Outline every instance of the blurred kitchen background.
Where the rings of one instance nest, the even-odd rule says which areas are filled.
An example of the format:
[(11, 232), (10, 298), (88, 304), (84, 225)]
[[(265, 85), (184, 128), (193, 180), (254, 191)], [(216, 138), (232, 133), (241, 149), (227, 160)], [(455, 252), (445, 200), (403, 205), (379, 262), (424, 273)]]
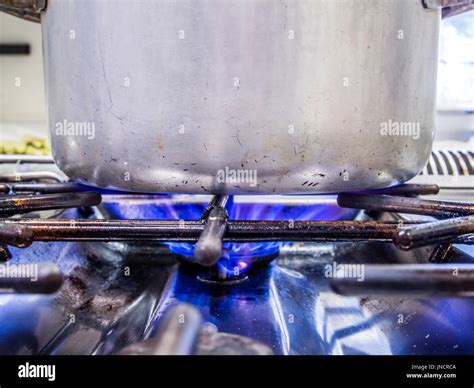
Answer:
[(44, 154), (49, 153), (49, 135), (47, 129), (47, 119), (43, 72), (41, 29), (40, 24), (30, 22), (0, 12), (0, 153), (15, 153)]
[[(49, 154), (47, 123), (43, 74), (41, 39), (41, 26), (0, 12), (0, 44), (2, 48), (0, 56), (0, 153), (22, 153)], [(454, 142), (463, 142), (463, 148), (474, 149), (474, 12), (469, 12), (443, 20), (441, 30), (440, 53), (438, 79), (438, 96), (437, 147), (452, 147)]]

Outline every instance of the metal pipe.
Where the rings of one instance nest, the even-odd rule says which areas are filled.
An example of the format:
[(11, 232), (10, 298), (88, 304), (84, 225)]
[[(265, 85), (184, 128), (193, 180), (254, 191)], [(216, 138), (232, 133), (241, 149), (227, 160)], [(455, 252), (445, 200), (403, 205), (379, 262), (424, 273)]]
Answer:
[(87, 189), (85, 187), (77, 183), (71, 182), (65, 182), (63, 183), (20, 183), (4, 184), (0, 184), (0, 193), (7, 193), (11, 192), (16, 193), (26, 193), (24, 192), (35, 193), (47, 194), (58, 193), (66, 193), (84, 191)]
[(211, 266), (217, 263), (222, 255), (222, 240), (227, 226), (228, 214), (225, 208), (228, 198), (226, 195), (220, 195), (215, 197), (212, 202), (212, 207), (206, 215), (205, 222), (205, 226), (199, 238), (194, 251), (194, 259), (196, 263), (206, 266)]
[[(206, 226), (200, 221), (158, 220), (118, 220), (62, 219), (39, 219), (23, 218), (21, 219), (5, 219), (0, 221), (0, 232), (5, 225), (20, 225), (31, 231), (33, 241), (142, 241), (149, 240), (153, 241), (196, 242)], [(223, 237), (224, 242), (286, 241), (330, 242), (337, 241), (381, 241), (392, 242), (393, 233), (398, 229), (398, 223), (394, 222), (364, 221), (248, 221), (228, 220), (226, 231)], [(455, 237), (451, 242), (460, 242), (465, 240)], [(417, 225), (421, 222), (408, 222), (404, 225)]]
[(439, 185), (419, 184), (405, 184), (397, 186), (364, 191), (364, 194), (390, 195), (406, 195), (410, 196), (417, 195), (434, 195), (439, 193), (440, 189)]
[(386, 297), (411, 296), (417, 297), (422, 296), (474, 296), (474, 264), (405, 264), (373, 265), (357, 264), (357, 268), (353, 267), (355, 264), (338, 265), (335, 277), (330, 278), (330, 285), (335, 292), (348, 296), (382, 296)]
[(22, 248), (29, 246), (33, 240), (33, 233), (31, 229), (24, 225), (8, 224), (0, 223), (0, 244), (6, 244), (4, 245), (14, 246)]
[(52, 180), (56, 182), (62, 182), (63, 178), (57, 173), (50, 171), (43, 171), (39, 172), (20, 172), (8, 174), (0, 174), (0, 182), (4, 183), (7, 182), (22, 182), (29, 181), (48, 180)]
[(0, 271), (0, 292), (8, 292), (32, 294), (50, 294), (59, 290), (63, 283), (64, 279), (63, 275), (58, 266), (53, 263), (33, 263), (31, 264), (0, 264)]
[(175, 306), (169, 309), (160, 320), (156, 335), (149, 339), (126, 347), (118, 353), (122, 355), (191, 355), (198, 338), (201, 322), (201, 316), (198, 310), (191, 305), (182, 303)]
[(229, 196), (225, 195), (217, 195), (212, 197), (202, 214), (200, 218), (201, 221), (206, 221), (214, 207), (218, 206), (219, 207), (225, 208), (226, 205), (229, 199)]
[[(474, 233), (474, 216), (468, 216), (466, 217), (459, 217), (440, 221), (430, 222), (423, 224), (404, 227), (394, 232), (393, 239), (395, 244), (400, 248), (406, 250), (421, 246), (430, 245), (436, 243), (440, 244), (450, 240), (454, 237)], [(474, 240), (474, 235), (470, 237)]]
[(0, 197), (0, 216), (7, 217), (12, 215), (26, 213), (34, 211), (61, 209), (67, 208), (93, 206), (100, 204), (101, 200), (101, 195), (96, 192), (75, 192), (73, 193), (64, 193), (37, 195), (20, 195)]
[(14, 154), (10, 155), (0, 155), (0, 164), (3, 163), (20, 164), (24, 163), (35, 164), (54, 164), (54, 161), (51, 156), (47, 155), (32, 155)]
[(474, 214), (474, 204), (468, 203), (441, 201), (427, 200), (412, 198), (370, 194), (340, 193), (337, 199), (339, 206), (349, 208), (362, 209), (374, 211), (385, 211), (410, 214), (426, 215), (436, 217), (445, 218), (463, 216)]

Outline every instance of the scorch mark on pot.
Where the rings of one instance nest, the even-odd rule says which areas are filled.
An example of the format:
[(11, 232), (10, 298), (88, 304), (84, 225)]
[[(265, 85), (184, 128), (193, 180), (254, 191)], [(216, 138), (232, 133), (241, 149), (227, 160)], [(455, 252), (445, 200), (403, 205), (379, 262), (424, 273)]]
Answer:
[(99, 54), (99, 58), (101, 63), (101, 67), (104, 79), (105, 82), (108, 95), (109, 103), (109, 110), (113, 107), (114, 103), (113, 103), (110, 89), (108, 81), (105, 70), (105, 66), (104, 65), (102, 51), (100, 41), (99, 39), (98, 46)]
[(239, 137), (240, 131), (241, 130), (238, 130), (235, 136), (233, 136), (237, 141), (242, 148), (243, 146), (243, 145)]

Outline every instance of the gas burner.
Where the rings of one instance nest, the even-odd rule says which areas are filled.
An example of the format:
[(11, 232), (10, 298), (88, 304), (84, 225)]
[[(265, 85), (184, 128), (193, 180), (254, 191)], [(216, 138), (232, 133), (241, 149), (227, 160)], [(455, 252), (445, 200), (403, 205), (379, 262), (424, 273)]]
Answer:
[[(216, 197), (209, 202), (209, 196), (156, 196), (149, 198), (135, 195), (127, 197), (105, 197), (99, 209), (102, 218), (109, 219), (175, 220), (178, 228), (182, 230), (188, 225), (186, 220), (194, 219), (207, 224), (207, 219), (218, 198)], [(259, 198), (248, 201), (244, 197), (232, 198), (225, 197), (220, 200), (225, 201), (226, 206), (220, 210), (223, 217), (222, 222), (229, 223), (236, 221), (278, 221), (290, 225), (295, 221), (334, 220), (352, 219), (356, 211), (341, 208), (335, 203), (307, 200), (301, 198), (287, 202), (267, 202)], [(202, 254), (207, 255), (206, 249), (213, 249), (221, 244), (222, 252), (218, 249), (214, 253), (213, 262), (221, 256), (231, 257), (232, 261), (245, 263), (253, 265), (258, 262), (265, 262), (277, 256), (280, 248), (286, 242), (282, 241), (270, 241), (248, 242), (243, 240), (239, 242), (208, 243), (210, 248), (201, 247), (205, 242), (190, 243), (169, 241), (163, 243), (169, 248), (171, 252), (179, 256), (185, 262), (194, 263), (207, 259), (198, 256)], [(143, 241), (137, 245), (142, 246)], [(195, 254), (197, 248), (198, 255)]]
[[(263, 242), (261, 243), (224, 243), (223, 245), (221, 258), (218, 260), (229, 260), (236, 265), (240, 267), (244, 267), (242, 270), (258, 262), (266, 262), (270, 261), (278, 256), (280, 248), (284, 243), (280, 242)], [(193, 262), (195, 246), (195, 244), (166, 243), (172, 252), (181, 256), (182, 256), (184, 261)]]
[(247, 275), (243, 274), (235, 275), (231, 275), (229, 274), (223, 275), (222, 271), (213, 268), (210, 269), (209, 274), (205, 275), (197, 275), (197, 279), (201, 282), (208, 285), (213, 286), (232, 286), (241, 284), (245, 282), (249, 279)]
[[(54, 175), (38, 172), (28, 175), (0, 177), (0, 255), (7, 264), (20, 265), (37, 264), (40, 275), (35, 283), (20, 277), (13, 282), (0, 277), (0, 288), (25, 294), (21, 300), (0, 295), (0, 324), (11, 322), (30, 322), (24, 316), (46, 317), (49, 337), (34, 342), (36, 326), (12, 328), (7, 341), (0, 344), (0, 354), (15, 354), (26, 349), (28, 354), (231, 354), (238, 351), (247, 354), (411, 354), (420, 341), (427, 344), (420, 352), (439, 353), (438, 342), (430, 344), (425, 335), (444, 331), (443, 351), (454, 354), (471, 352), (474, 347), (470, 328), (474, 323), (474, 304), (466, 297), (474, 293), (474, 207), (471, 203), (424, 199), (439, 192), (438, 186), (405, 184), (397, 187), (360, 193), (342, 193), (337, 197), (257, 197), (140, 195), (101, 191), (69, 182), (62, 182)], [(176, 347), (166, 348), (162, 330), (171, 333), (176, 329), (166, 318), (168, 309), (185, 303), (199, 310), (199, 317), (189, 328), (190, 337), (177, 330)], [(328, 267), (342, 269), (364, 267), (364, 282), (354, 277), (325, 275)], [(64, 324), (64, 311), (77, 317), (76, 325)], [(199, 325), (218, 328), (210, 337)], [(448, 311), (440, 321), (432, 318), (440, 311)], [(407, 319), (401, 323), (392, 318), (401, 314)], [(195, 342), (180, 343), (181, 334)]]
[[(181, 254), (185, 261), (211, 268), (210, 275), (200, 276), (200, 280), (210, 283), (237, 284), (245, 280), (244, 272), (252, 265), (261, 260), (265, 262), (276, 256), (282, 244), (289, 241), (314, 242), (354, 242), (375, 241), (392, 242), (400, 249), (405, 250), (436, 244), (429, 261), (439, 262), (444, 260), (451, 244), (474, 244), (474, 205), (467, 203), (428, 200), (417, 198), (417, 194), (435, 194), (439, 190), (436, 186), (418, 185), (403, 185), (397, 187), (363, 193), (343, 193), (338, 196), (337, 203), (344, 208), (365, 209), (370, 212), (391, 212), (429, 216), (439, 220), (407, 220), (401, 219), (389, 221), (320, 220), (303, 220), (308, 215), (303, 213), (302, 219), (287, 218), (294, 210), (279, 208), (279, 213), (269, 212), (275, 219), (251, 220), (229, 219), (228, 208), (235, 208), (234, 215), (242, 211), (232, 198), (221, 195), (213, 197), (197, 220), (172, 219), (92, 219), (93, 211), (81, 211), (90, 218), (69, 219), (65, 218), (38, 219), (24, 218), (3, 218), (0, 222), (0, 239), (4, 261), (10, 257), (8, 246), (26, 247), (35, 241), (102, 241), (106, 242), (135, 241), (159, 242), (167, 244), (173, 252)], [(72, 191), (71, 183), (65, 183), (66, 190), (61, 188), (61, 183), (54, 183), (52, 188), (43, 182), (39, 188), (49, 194), (35, 194), (34, 185), (29, 187), (31, 195), (11, 193), (0, 198), (0, 215), (8, 217), (33, 211), (98, 206), (103, 197), (96, 191)], [(180, 216), (175, 207), (170, 206), (169, 197), (161, 197), (162, 205), (153, 209), (165, 215), (174, 214), (175, 219)], [(191, 208), (195, 211), (200, 208), (194, 204)], [(119, 215), (121, 207), (114, 209)]]
[[(258, 267), (260, 268), (278, 257), (279, 249), (275, 251), (275, 250), (262, 249), (265, 253), (264, 255), (260, 254), (256, 256), (245, 254), (235, 254), (235, 251), (229, 251), (224, 246), (222, 255), (218, 262), (210, 267), (208, 272), (197, 275), (197, 279), (205, 284), (219, 286), (228, 286), (241, 284), (248, 280), (247, 272), (252, 268)], [(251, 244), (243, 244), (247, 246)]]

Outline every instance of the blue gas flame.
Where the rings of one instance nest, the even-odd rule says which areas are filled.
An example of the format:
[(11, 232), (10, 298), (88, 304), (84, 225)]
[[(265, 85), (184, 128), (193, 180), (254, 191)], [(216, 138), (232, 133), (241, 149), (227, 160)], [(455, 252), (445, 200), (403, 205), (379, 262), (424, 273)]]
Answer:
[[(347, 214), (347, 210), (342, 209), (334, 205), (287, 205), (267, 203), (235, 203), (230, 207), (229, 214), (229, 220), (286, 220), (290, 221), (331, 220), (344, 218), (344, 214)], [(286, 242), (254, 242), (250, 243), (223, 243), (224, 254), (218, 265), (222, 271), (224, 271), (230, 275), (236, 275), (236, 271), (241, 274), (246, 272), (250, 267), (250, 263), (265, 257), (270, 257), (278, 254), (280, 247)], [(201, 207), (193, 205), (183, 209), (179, 207), (174, 208), (175, 215), (180, 219), (183, 217), (194, 219), (199, 218), (205, 207)], [(187, 257), (193, 257), (195, 244), (181, 243), (171, 242), (166, 244), (172, 252)]]
[[(335, 203), (299, 203), (295, 204), (287, 203), (274, 203), (270, 202), (266, 203), (236, 202), (228, 205), (230, 220), (286, 220), (290, 221), (333, 220), (349, 219), (353, 217), (353, 210), (339, 208)], [(108, 204), (108, 211), (111, 218), (132, 219), (145, 219), (196, 220), (200, 218), (207, 205), (203, 202), (181, 202), (173, 201), (171, 196), (160, 196), (148, 205), (134, 206), (133, 202), (125, 203), (118, 202)], [(231, 274), (236, 271), (243, 273), (249, 268), (251, 263), (265, 257), (276, 255), (284, 242), (254, 242), (250, 243), (223, 243), (224, 256), (218, 263), (226, 268), (220, 268)], [(164, 244), (174, 253), (190, 258), (194, 255), (195, 244), (185, 243), (169, 242)]]

